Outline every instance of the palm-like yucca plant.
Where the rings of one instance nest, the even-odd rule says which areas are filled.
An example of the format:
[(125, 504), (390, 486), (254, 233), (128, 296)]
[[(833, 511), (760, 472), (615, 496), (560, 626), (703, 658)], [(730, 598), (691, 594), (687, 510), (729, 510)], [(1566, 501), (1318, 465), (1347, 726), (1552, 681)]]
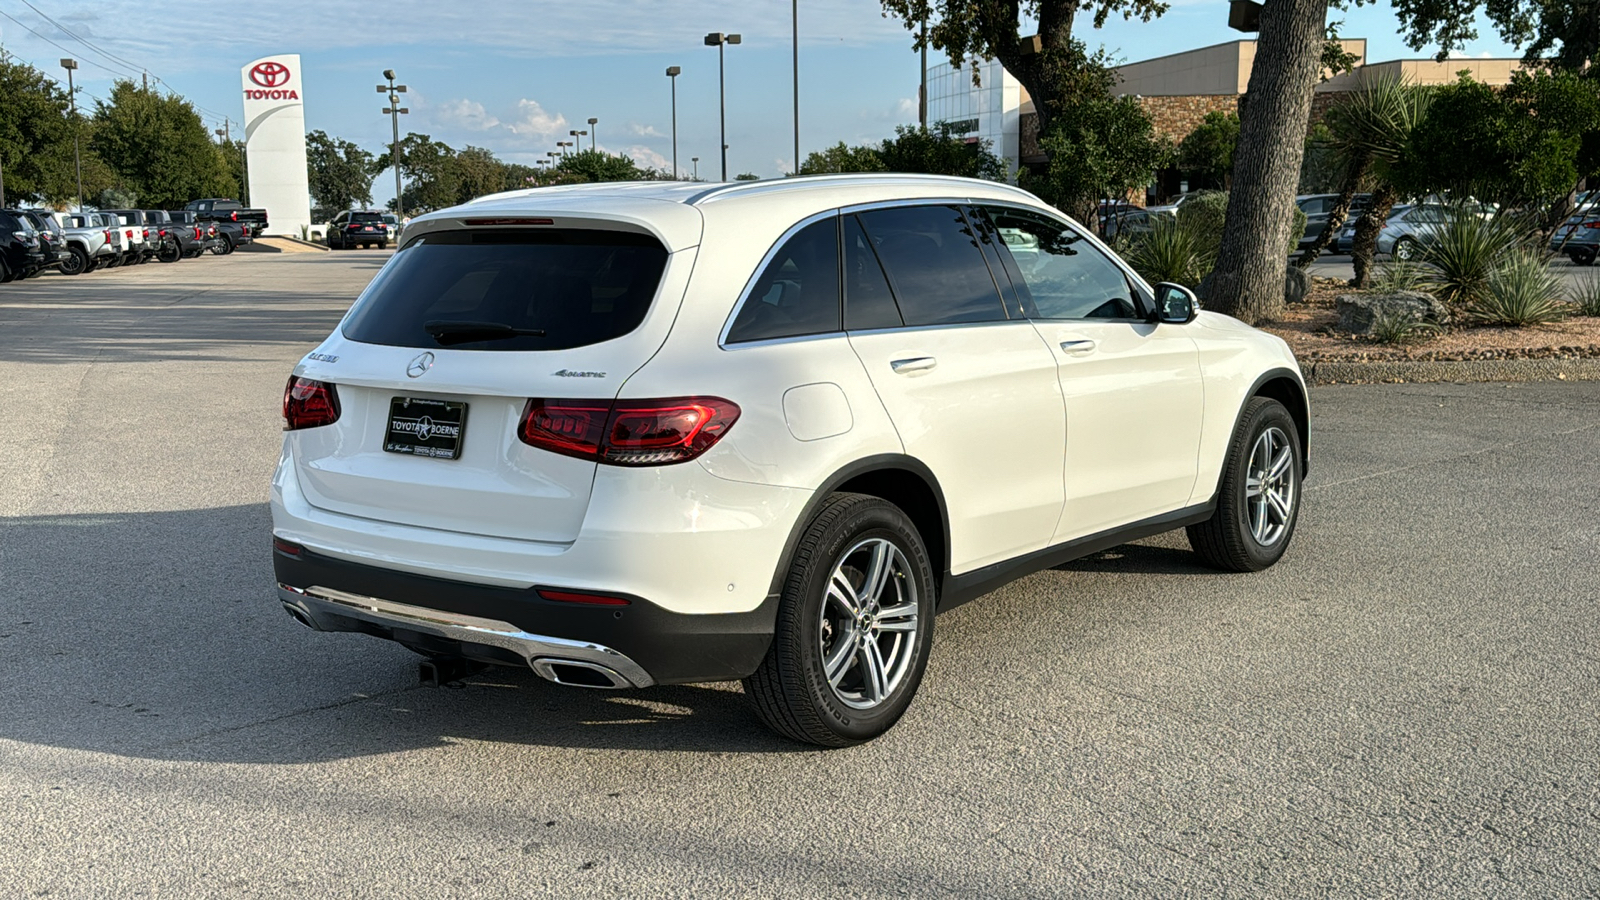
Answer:
[(1446, 216), (1445, 221), (1421, 242), (1418, 259), (1437, 270), (1433, 277), (1436, 291), (1445, 302), (1466, 305), (1482, 297), (1493, 274), (1528, 242), (1530, 232), (1523, 221), (1514, 216), (1503, 215), (1485, 219), (1474, 210), (1464, 207), (1452, 207)]
[(1482, 292), (1471, 297), (1463, 304), (1463, 312), (1468, 319), (1484, 324), (1515, 326), (1541, 324), (1565, 318), (1572, 310), (1564, 298), (1559, 278), (1548, 269), (1548, 256), (1531, 248), (1519, 247), (1509, 252), (1487, 278)]
[(1575, 306), (1575, 311), (1578, 315), (1596, 317), (1600, 317), (1600, 277), (1590, 273), (1573, 280), (1569, 292), (1569, 298)]
[(1191, 286), (1197, 284), (1203, 274), (1210, 269), (1212, 261), (1204, 243), (1172, 217), (1160, 216), (1153, 219), (1151, 231), (1135, 238), (1125, 260), (1149, 283), (1170, 282)]
[(1435, 287), (1432, 269), (1412, 259), (1393, 258), (1387, 262), (1378, 266), (1372, 284), (1372, 289), (1387, 293), (1414, 291), (1432, 291)]

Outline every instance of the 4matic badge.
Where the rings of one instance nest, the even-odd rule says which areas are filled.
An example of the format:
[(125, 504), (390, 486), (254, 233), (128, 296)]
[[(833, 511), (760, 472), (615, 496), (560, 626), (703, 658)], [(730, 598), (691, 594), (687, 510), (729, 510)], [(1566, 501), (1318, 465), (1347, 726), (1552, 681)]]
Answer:
[(560, 369), (553, 373), (553, 377), (582, 378), (602, 378), (606, 377), (607, 373), (602, 371), (576, 371), (565, 369)]

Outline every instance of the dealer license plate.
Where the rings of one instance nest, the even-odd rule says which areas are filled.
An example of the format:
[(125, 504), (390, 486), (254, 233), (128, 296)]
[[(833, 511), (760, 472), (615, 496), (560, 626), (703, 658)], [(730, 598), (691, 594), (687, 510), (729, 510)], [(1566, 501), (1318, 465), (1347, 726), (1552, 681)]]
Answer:
[(391, 402), (384, 446), (384, 451), (443, 459), (455, 459), (460, 457), (468, 404), (420, 398), (394, 397)]

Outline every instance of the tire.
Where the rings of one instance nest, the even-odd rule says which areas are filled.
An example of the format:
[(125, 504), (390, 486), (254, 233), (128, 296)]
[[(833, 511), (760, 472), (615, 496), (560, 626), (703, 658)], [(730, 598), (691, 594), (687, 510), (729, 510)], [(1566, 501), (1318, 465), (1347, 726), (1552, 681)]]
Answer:
[(62, 262), (59, 270), (66, 275), (80, 275), (90, 270), (91, 266), (87, 253), (78, 247), (74, 246), (69, 248), (68, 255)]
[[(841, 748), (873, 739), (888, 730), (908, 708), (925, 671), (932, 639), (935, 592), (934, 574), (922, 538), (909, 518), (892, 503), (865, 494), (837, 494), (826, 500), (797, 544), (779, 603), (772, 644), (760, 667), (742, 683), (760, 718), (773, 731), (794, 741)], [(863, 604), (844, 597), (862, 592), (873, 569), (884, 573), (872, 598)], [(867, 673), (872, 666), (880, 675), (874, 679)]]
[[(1215, 511), (1209, 520), (1186, 528), (1192, 548), (1209, 566), (1226, 571), (1249, 572), (1264, 570), (1278, 561), (1287, 549), (1297, 522), (1301, 496), (1301, 444), (1295, 422), (1283, 405), (1272, 399), (1258, 396), (1248, 401), (1228, 447)], [(1267, 489), (1250, 495), (1251, 481), (1267, 481)]]
[(228, 255), (235, 251), (235, 245), (230, 237), (224, 235), (219, 238), (216, 251), (218, 255)]
[(0, 284), (9, 283), (14, 279), (14, 275), (4, 262), (0, 260)]
[(156, 257), (161, 263), (171, 263), (176, 262), (185, 256), (182, 249), (177, 243), (163, 243), (157, 252)]
[(1418, 247), (1416, 241), (1409, 237), (1403, 237), (1398, 239), (1393, 249), (1392, 255), (1395, 260), (1409, 260), (1415, 257)]
[(1589, 266), (1593, 265), (1596, 259), (1596, 251), (1589, 250), (1587, 251), (1574, 251), (1569, 255), (1573, 263), (1578, 266)]

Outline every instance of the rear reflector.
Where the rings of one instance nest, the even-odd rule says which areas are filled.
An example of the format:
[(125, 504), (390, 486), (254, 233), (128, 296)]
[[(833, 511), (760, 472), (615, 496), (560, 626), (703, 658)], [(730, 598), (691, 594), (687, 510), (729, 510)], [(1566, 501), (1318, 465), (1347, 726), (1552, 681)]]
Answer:
[(289, 556), (296, 557), (300, 556), (304, 550), (303, 546), (273, 536), (272, 543), (274, 550)]
[(285, 430), (296, 430), (333, 424), (339, 418), (340, 410), (336, 387), (332, 384), (291, 376), (286, 387), (283, 405), (283, 414), (286, 421)]
[(654, 466), (692, 460), (710, 449), (737, 420), (741, 412), (737, 404), (717, 397), (682, 397), (646, 400), (602, 401), (531, 399), (526, 406), (518, 432), (519, 439), (528, 445), (560, 454), (618, 466)]
[(536, 591), (541, 598), (552, 601), (607, 606), (627, 606), (632, 604), (628, 598), (585, 592), (554, 590), (541, 588)]

